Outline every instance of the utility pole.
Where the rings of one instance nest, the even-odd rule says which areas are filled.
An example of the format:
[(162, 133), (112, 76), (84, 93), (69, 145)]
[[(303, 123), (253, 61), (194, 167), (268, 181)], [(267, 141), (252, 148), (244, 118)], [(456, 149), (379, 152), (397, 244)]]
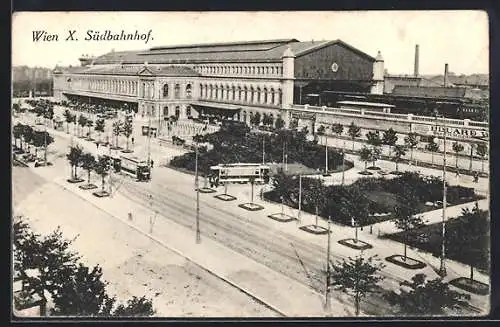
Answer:
[(199, 244), (201, 240), (200, 236), (199, 215), (199, 185), (198, 164), (198, 144), (196, 144), (195, 151), (195, 177), (196, 197), (196, 243)]
[(263, 133), (263, 139), (262, 152), (263, 150), (262, 155), (262, 163), (264, 166), (265, 162), (265, 136)]
[(148, 167), (152, 167), (151, 166), (150, 159), (151, 161), (150, 154), (151, 136), (151, 111), (149, 111), (148, 114), (148, 155), (147, 159)]
[(443, 201), (442, 224), (442, 240), (441, 259), (440, 264), (439, 275), (442, 277), (446, 276), (445, 256), (446, 252), (445, 246), (446, 228), (446, 217), (447, 197), (446, 174), (446, 157), (447, 151), (446, 146), (447, 128), (445, 118), (443, 114), (444, 136), (443, 141), (444, 146), (443, 157)]
[(341, 185), (344, 185), (345, 179), (345, 140), (343, 141), (342, 156), (342, 178)]
[(329, 287), (330, 267), (330, 249), (331, 237), (330, 233), (331, 229), (330, 221), (331, 217), (329, 215), (328, 220), (328, 228), (327, 243), (327, 247), (326, 268), (326, 273), (325, 302), (325, 309), (329, 311)]
[(297, 223), (300, 223), (301, 219), (301, 213), (302, 195), (302, 176), (300, 173), (299, 178), (299, 193), (298, 208)]
[(328, 174), (328, 153), (327, 136), (325, 133), (325, 175)]
[(44, 165), (47, 166), (47, 127), (45, 124), (44, 137)]

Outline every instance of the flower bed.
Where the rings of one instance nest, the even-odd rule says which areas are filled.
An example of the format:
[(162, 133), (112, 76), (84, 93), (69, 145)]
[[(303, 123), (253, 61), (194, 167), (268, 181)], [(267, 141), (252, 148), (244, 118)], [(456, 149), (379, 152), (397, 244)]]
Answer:
[(386, 261), (390, 262), (404, 268), (409, 269), (420, 269), (425, 268), (426, 264), (418, 260), (407, 257), (405, 258), (404, 256), (400, 255), (391, 255), (393, 256), (386, 257)]
[(268, 217), (274, 220), (281, 222), (288, 222), (296, 220), (296, 218), (282, 213), (278, 213), (274, 214), (268, 215)]
[(238, 205), (239, 207), (249, 211), (256, 211), (264, 209), (264, 207), (254, 203), (246, 203)]
[(215, 197), (216, 198), (223, 201), (232, 201), (237, 199), (237, 198), (231, 195), (227, 194), (220, 194), (213, 197)]
[(354, 239), (352, 238), (347, 239), (339, 240), (338, 243), (345, 246), (358, 250), (364, 250), (368, 249), (373, 248), (373, 246), (363, 241)]
[[(324, 227), (315, 225), (305, 225), (298, 228), (300, 229), (307, 232), (312, 234), (321, 235), (328, 234), (328, 229)], [(331, 234), (331, 231), (330, 232)]]
[(486, 284), (469, 278), (464, 277), (460, 277), (450, 281), (449, 284), (450, 284), (456, 287), (475, 294), (482, 295), (489, 295), (489, 285)]

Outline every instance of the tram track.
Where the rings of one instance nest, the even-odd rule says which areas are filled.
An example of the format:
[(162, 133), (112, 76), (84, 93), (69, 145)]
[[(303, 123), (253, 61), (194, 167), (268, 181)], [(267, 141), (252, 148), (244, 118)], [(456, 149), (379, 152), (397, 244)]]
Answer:
[[(215, 210), (215, 214), (206, 213), (200, 215), (200, 221), (203, 225), (202, 235), (210, 238), (224, 245), (237, 252), (246, 256), (311, 288), (320, 294), (324, 294), (325, 288), (325, 280), (324, 263), (322, 259), (326, 253), (323, 248), (317, 245), (307, 243), (294, 237), (275, 230), (271, 230), (265, 225), (255, 221), (250, 221), (225, 210), (204, 203), (204, 207)], [(175, 200), (173, 195), (195, 201), (184, 193), (169, 189), (161, 190), (149, 190), (128, 180), (121, 188), (121, 193), (131, 200), (157, 211), (161, 216), (174, 221), (187, 228), (194, 229), (194, 219), (188, 222), (184, 217), (194, 217), (196, 213), (194, 207), (187, 207), (186, 202)], [(362, 304), (362, 310), (369, 314), (377, 315), (384, 314), (395, 314), (389, 306), (384, 306), (382, 313), (380, 305), (384, 302), (378, 291), (369, 295)], [(385, 272), (381, 274), (390, 280), (399, 282), (404, 280)], [(332, 259), (345, 259), (348, 257), (332, 253)], [(342, 298), (338, 292), (336, 298), (343, 303), (353, 304)], [(150, 206), (149, 194), (153, 196), (153, 207)], [(305, 275), (303, 265), (308, 268), (309, 276)], [(302, 264), (298, 260), (296, 251), (300, 252)], [(311, 259), (311, 252), (315, 255)]]

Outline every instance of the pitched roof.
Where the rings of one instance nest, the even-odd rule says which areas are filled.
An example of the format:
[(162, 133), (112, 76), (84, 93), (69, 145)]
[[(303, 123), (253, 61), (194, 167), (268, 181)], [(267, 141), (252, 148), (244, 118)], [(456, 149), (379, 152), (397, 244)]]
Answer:
[(173, 64), (213, 62), (275, 62), (280, 61), (285, 51), (289, 48), (296, 57), (304, 55), (308, 53), (333, 44), (338, 44), (348, 49), (373, 61), (376, 59), (351, 46), (340, 40), (326, 41), (311, 41), (301, 42), (295, 39), (286, 39), (284, 40), (274, 40), (243, 42), (203, 44), (160, 47), (155, 47), (148, 50), (131, 51), (111, 52), (98, 57), (94, 60), (94, 64), (98, 65), (103, 64), (122, 63), (127, 64), (140, 64), (147, 62), (150, 64)]
[(198, 76), (200, 74), (186, 66), (146, 66), (148, 67), (140, 66), (141, 67), (117, 64), (113, 65), (99, 65), (69, 68), (70, 69), (65, 69), (65, 72), (76, 74), (110, 75), (130, 75), (128, 76), (143, 74), (143, 75), (166, 76)]
[(396, 85), (391, 93), (394, 95), (401, 95), (421, 97), (449, 98), (465, 98), (466, 88), (452, 87), (411, 87)]

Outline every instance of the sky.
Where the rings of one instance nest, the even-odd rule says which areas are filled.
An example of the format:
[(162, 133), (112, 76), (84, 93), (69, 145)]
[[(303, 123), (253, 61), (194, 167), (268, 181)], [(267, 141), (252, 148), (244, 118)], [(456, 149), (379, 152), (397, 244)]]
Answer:
[[(387, 71), (392, 74), (413, 74), (415, 44), (419, 45), (420, 59), (419, 68), (420, 74), (443, 74), (445, 62), (449, 64), (449, 71), (458, 74), (489, 73), (489, 35), (487, 13), (482, 11), (390, 11), (290, 12), (55, 12), (18, 12), (13, 15), (12, 42), (12, 62), (14, 66), (23, 65), (53, 68), (57, 65), (79, 65), (78, 58), (83, 54), (98, 56), (113, 50), (118, 51), (148, 49), (155, 46), (295, 38), (301, 41), (340, 39), (374, 57), (381, 51)], [(119, 33), (123, 30), (127, 33), (147, 33), (151, 30), (150, 41), (83, 41), (88, 30)], [(59, 35), (58, 41), (33, 42), (33, 31), (43, 31)], [(69, 30), (76, 30), (77, 41), (65, 41)]]

